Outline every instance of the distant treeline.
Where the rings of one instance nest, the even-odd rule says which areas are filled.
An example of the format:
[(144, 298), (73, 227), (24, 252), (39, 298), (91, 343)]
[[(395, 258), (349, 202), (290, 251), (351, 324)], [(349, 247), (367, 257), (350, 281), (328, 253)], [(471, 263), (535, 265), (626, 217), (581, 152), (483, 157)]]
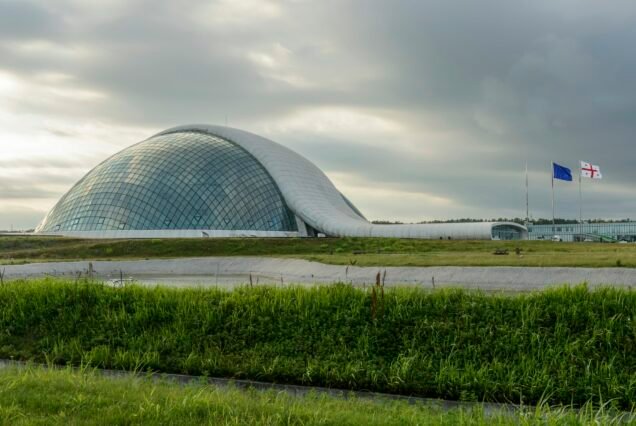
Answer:
[[(485, 219), (465, 218), (441, 220), (424, 221), (416, 222), (420, 224), (435, 223), (462, 223), (485, 222), (512, 222), (520, 224), (524, 224), (526, 223), (525, 219), (520, 218), (497, 218)], [(626, 219), (618, 219), (614, 220), (610, 219), (594, 219), (584, 220), (585, 223), (622, 223), (633, 222), (628, 218)], [(530, 223), (537, 225), (545, 225), (553, 223), (553, 219), (538, 218), (540, 219), (531, 219)], [(559, 224), (567, 224), (578, 223), (578, 219), (555, 218), (554, 223)], [(394, 224), (404, 224), (404, 222), (399, 221), (375, 220), (371, 223), (383, 225)]]
[(22, 233), (30, 233), (34, 232), (34, 229), (20, 230), (4, 230), (0, 229), (0, 234), (5, 233), (5, 234), (10, 233), (15, 233), (13, 234)]

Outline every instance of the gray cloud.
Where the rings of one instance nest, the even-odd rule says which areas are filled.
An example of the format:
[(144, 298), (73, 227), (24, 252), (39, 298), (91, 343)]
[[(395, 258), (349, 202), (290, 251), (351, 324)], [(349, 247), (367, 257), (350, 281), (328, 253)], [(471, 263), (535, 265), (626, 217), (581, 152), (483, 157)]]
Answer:
[(46, 9), (35, 3), (27, 2), (19, 0), (4, 0), (0, 2), (0, 34), (5, 39), (29, 39), (40, 36), (45, 36), (55, 31), (55, 25), (57, 18)]
[(31, 173), (29, 181), (25, 182), (23, 178), (11, 178), (3, 177), (0, 183), (0, 190), (3, 200), (35, 199), (40, 198), (49, 199), (59, 196), (59, 189), (52, 189), (55, 188), (70, 186), (74, 183), (74, 179), (71, 177), (45, 173)]
[[(4, 159), (0, 158), (0, 169), (6, 172), (10, 170), (15, 171), (26, 169), (56, 169), (59, 171), (67, 170), (73, 168), (82, 168), (83, 162), (82, 158), (49, 158), (38, 156), (29, 158), (11, 159)], [(63, 182), (67, 180), (66, 176), (60, 176)], [(51, 177), (50, 175), (46, 175), (45, 178)], [(42, 176), (40, 173), (40, 179)]]
[(0, 208), (0, 230), (22, 230), (33, 229), (35, 224), (39, 223), (45, 214), (46, 212), (23, 206), (11, 208)]
[[(544, 0), (523, 4), (501, 0), (470, 2), (413, 1), (229, 2), (190, 1), (187, 7), (168, 1), (98, 2), (90, 8), (75, 0), (37, 2), (0, 0), (0, 70), (17, 75), (34, 88), (34, 95), (12, 98), (8, 107), (17, 114), (30, 114), (68, 122), (99, 121), (108, 126), (137, 126), (159, 130), (172, 125), (193, 122), (223, 123), (259, 131), (301, 152), (329, 173), (347, 174), (373, 187), (401, 189), (452, 199), (452, 208), (430, 207), (437, 217), (523, 215), (524, 203), (522, 170), (527, 159), (531, 172), (531, 199), (535, 216), (550, 215), (549, 163), (553, 160), (575, 167), (579, 158), (601, 164), (607, 180), (588, 185), (591, 216), (629, 217), (636, 206), (628, 191), (635, 176), (631, 162), (636, 131), (636, 56), (631, 45), (636, 33), (636, 8), (631, 1), (619, 0), (609, 6), (594, 1)], [(382, 132), (355, 121), (356, 129), (315, 130), (311, 111), (333, 111), (354, 111), (364, 117), (378, 117), (394, 125)], [(576, 187), (559, 186), (559, 215), (575, 217), (578, 212)], [(352, 200), (369, 206), (368, 217), (384, 217), (388, 209), (348, 193)], [(289, 118), (306, 111), (309, 115), (301, 123), (289, 128)], [(67, 76), (52, 82), (41, 77), (49, 74)], [(0, 198), (12, 196), (5, 182)], [(430, 218), (426, 205), (422, 205), (422, 218)], [(41, 188), (36, 178), (31, 186)]]

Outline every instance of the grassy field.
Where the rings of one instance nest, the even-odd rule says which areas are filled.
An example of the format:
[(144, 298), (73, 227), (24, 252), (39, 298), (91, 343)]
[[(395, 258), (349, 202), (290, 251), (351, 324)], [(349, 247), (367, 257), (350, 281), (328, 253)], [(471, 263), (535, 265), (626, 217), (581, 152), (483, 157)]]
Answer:
[(92, 371), (53, 370), (32, 367), (25, 369), (5, 368), (0, 373), (0, 425), (121, 425), (144, 424), (199, 425), (203, 424), (305, 425), (546, 425), (573, 424), (620, 424), (620, 417), (590, 407), (580, 412), (559, 408), (544, 407), (516, 413), (494, 413), (486, 415), (480, 407), (443, 411), (436, 407), (410, 404), (403, 402), (375, 402), (353, 399), (342, 400), (322, 395), (310, 395), (306, 397), (292, 397), (282, 393), (221, 389), (201, 384), (183, 386), (169, 382), (127, 377), (110, 378), (101, 376)]
[[(267, 256), (300, 258), (334, 264), (353, 264), (361, 266), (529, 266), (636, 267), (636, 244), (582, 243), (556, 243), (548, 241), (463, 241), (417, 240), (373, 238), (260, 239), (176, 239), (154, 240), (85, 240), (66, 238), (0, 236), (0, 264), (10, 264), (59, 260), (104, 259), (136, 259), (214, 256)], [(496, 249), (508, 249), (509, 255), (493, 255)]]
[(93, 283), (46, 281), (18, 281), (0, 286), (0, 357), (112, 368), (218, 376), (385, 392), (462, 400), (536, 403), (541, 400), (564, 404), (607, 401), (624, 409), (633, 409), (636, 402), (636, 293), (617, 289), (588, 290), (584, 287), (566, 288), (519, 296), (488, 295), (472, 292), (442, 290), (433, 292), (413, 289), (356, 289), (343, 285), (308, 288), (241, 288), (231, 292), (213, 289), (184, 289), (129, 287), (115, 288)]

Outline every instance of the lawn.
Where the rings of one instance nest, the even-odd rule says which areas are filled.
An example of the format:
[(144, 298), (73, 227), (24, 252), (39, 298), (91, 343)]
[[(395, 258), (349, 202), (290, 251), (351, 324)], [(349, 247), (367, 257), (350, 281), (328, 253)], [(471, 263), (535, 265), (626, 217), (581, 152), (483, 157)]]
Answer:
[[(10, 264), (62, 260), (85, 260), (166, 258), (220, 256), (266, 256), (299, 258), (333, 264), (368, 266), (563, 266), (590, 267), (636, 267), (636, 244), (586, 243), (559, 243), (547, 241), (456, 241), (392, 239), (388, 238), (292, 238), (270, 239), (257, 238), (241, 239), (171, 239), (131, 240), (88, 240), (65, 238), (0, 236), (0, 264)], [(497, 249), (507, 250), (509, 255), (494, 255)]]
[(473, 408), (459, 408), (445, 411), (437, 407), (403, 402), (377, 402), (352, 398), (345, 399), (313, 394), (301, 398), (275, 392), (245, 391), (229, 388), (222, 389), (203, 384), (180, 385), (167, 381), (155, 381), (143, 378), (127, 377), (105, 377), (92, 370), (79, 371), (70, 369), (53, 370), (36, 367), (29, 367), (25, 369), (5, 368), (0, 371), (0, 424), (13, 425), (183, 425), (220, 424), (233, 425), (491, 425), (619, 424), (619, 416), (591, 408), (578, 412), (566, 409), (545, 407), (510, 413), (497, 412), (485, 414), (478, 404)]

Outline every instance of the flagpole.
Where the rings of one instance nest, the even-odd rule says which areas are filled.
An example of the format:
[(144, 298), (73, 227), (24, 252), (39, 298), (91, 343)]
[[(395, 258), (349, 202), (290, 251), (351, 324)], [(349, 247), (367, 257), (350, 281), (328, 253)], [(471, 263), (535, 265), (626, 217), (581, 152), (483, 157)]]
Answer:
[(581, 171), (579, 170), (579, 215), (579, 223), (582, 224), (582, 184)]
[(525, 177), (526, 193), (526, 224), (529, 223), (529, 197), (528, 178), (528, 163), (526, 159)]
[(551, 164), (552, 170), (551, 174), (552, 180), (551, 178), (552, 190), (552, 211), (553, 223), (553, 227), (555, 224), (555, 208), (554, 189), (554, 163)]

